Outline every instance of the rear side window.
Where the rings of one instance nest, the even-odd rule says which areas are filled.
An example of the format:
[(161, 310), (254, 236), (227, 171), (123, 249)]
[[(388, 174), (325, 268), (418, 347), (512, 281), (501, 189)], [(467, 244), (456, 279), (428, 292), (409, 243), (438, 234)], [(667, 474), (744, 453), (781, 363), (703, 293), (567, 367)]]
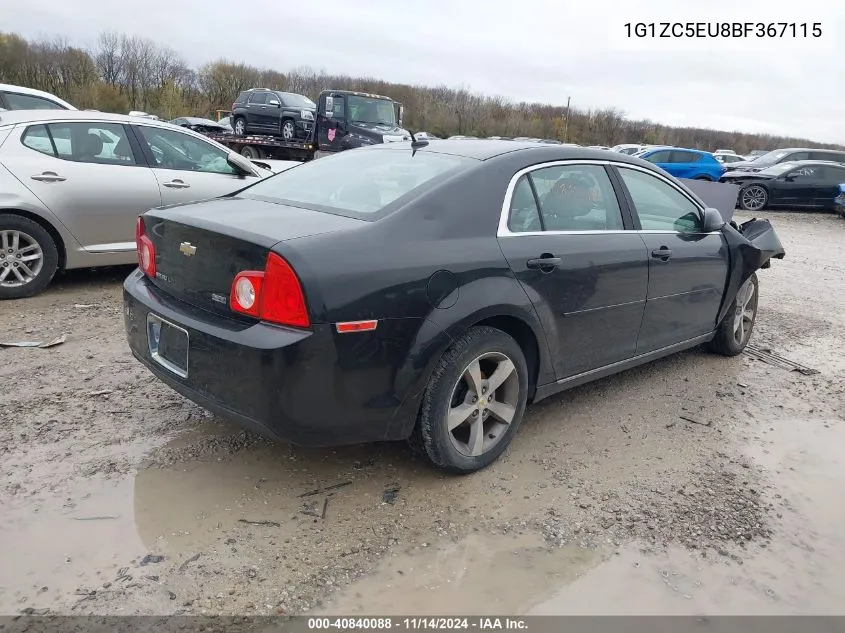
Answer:
[(669, 163), (671, 160), (671, 151), (658, 151), (653, 153), (643, 158), (652, 163)]
[(68, 109), (63, 106), (51, 100), (36, 96), (10, 92), (5, 92), (4, 95), (8, 108), (12, 110), (24, 110), (47, 109), (45, 110)]
[(46, 125), (41, 124), (28, 127), (22, 136), (21, 141), (23, 145), (32, 149), (51, 156), (56, 156)]
[(810, 157), (814, 160), (819, 160), (839, 162), (845, 162), (845, 154), (841, 153), (833, 152), (812, 152)]
[(245, 91), (240, 93), (235, 101), (236, 104), (242, 105), (246, 103), (249, 93)]
[(572, 231), (619, 230), (623, 229), (621, 213), (616, 196), (606, 172), (603, 167), (596, 165), (566, 165), (541, 168), (531, 172), (530, 177), (538, 198), (543, 224), (546, 231)]
[(374, 220), (385, 216), (411, 196), (477, 162), (473, 159), (429, 152), (412, 153), (406, 150), (356, 149), (311, 161), (282, 172), (271, 178), (259, 182), (243, 191), (240, 195), (365, 220)]
[(701, 155), (693, 152), (679, 151), (673, 151), (671, 161), (673, 163), (690, 163), (697, 162), (701, 160)]
[(268, 99), (268, 93), (264, 92), (257, 92), (251, 94), (249, 101), (250, 104), (254, 104), (259, 105), (266, 104)]
[(519, 178), (512, 194), (508, 224), (509, 230), (514, 233), (543, 231), (543, 226), (540, 219), (540, 214), (528, 175), (524, 175)]
[(49, 123), (49, 131), (59, 158), (79, 162), (113, 165), (136, 165), (136, 160), (125, 129), (121, 124), (99, 122)]
[(674, 231), (687, 233), (700, 231), (701, 227), (700, 213), (698, 207), (682, 193), (659, 178), (636, 170), (620, 167), (619, 172), (628, 190), (643, 230)]

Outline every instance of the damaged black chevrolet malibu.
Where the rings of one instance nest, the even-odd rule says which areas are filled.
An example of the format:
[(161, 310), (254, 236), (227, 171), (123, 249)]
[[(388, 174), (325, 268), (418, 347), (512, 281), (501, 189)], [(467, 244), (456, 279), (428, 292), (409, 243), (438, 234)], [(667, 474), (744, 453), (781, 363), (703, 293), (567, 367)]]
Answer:
[(512, 441), (528, 404), (558, 392), (703, 343), (722, 356), (739, 355), (751, 336), (758, 305), (757, 270), (785, 253), (769, 221), (753, 220), (741, 226), (726, 222), (682, 184), (644, 160), (599, 150), (515, 142), (475, 140), (381, 144), (304, 163), (224, 198), (151, 210), (138, 219), (139, 267), (125, 282), (125, 326), (133, 354), (168, 386), (211, 411), (267, 436), (313, 446), (405, 439), (438, 466), (460, 474), (475, 471), (493, 462)]

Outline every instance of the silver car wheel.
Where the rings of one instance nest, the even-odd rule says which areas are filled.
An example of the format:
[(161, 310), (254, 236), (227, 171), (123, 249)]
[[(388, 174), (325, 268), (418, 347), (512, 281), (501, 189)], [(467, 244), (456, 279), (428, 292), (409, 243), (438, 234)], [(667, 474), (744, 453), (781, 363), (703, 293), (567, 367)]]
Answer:
[(520, 388), (519, 376), (513, 361), (505, 354), (498, 352), (488, 352), (474, 359), (465, 369), (453, 388), (447, 415), (447, 421), (451, 442), (457, 451), (466, 456), (477, 457), (491, 450), (504, 436), (515, 415), (519, 400)]
[(245, 131), (245, 124), (243, 119), (238, 119), (235, 121), (234, 130), (235, 134), (239, 135), (243, 135)]
[(27, 284), (34, 280), (41, 272), (44, 262), (44, 253), (38, 242), (31, 236), (21, 231), (15, 230), (0, 231), (0, 286), (7, 287), (19, 287)]
[(767, 201), (767, 192), (760, 186), (755, 185), (747, 188), (742, 192), (742, 207), (753, 212), (764, 207)]
[(291, 120), (286, 120), (282, 126), (282, 135), (285, 140), (289, 140), (293, 139), (295, 134), (295, 129), (294, 124)]
[(750, 334), (756, 311), (756, 302), (752, 302), (756, 294), (756, 288), (751, 279), (746, 281), (737, 294), (734, 321), (734, 338), (737, 344), (741, 346), (745, 343)]

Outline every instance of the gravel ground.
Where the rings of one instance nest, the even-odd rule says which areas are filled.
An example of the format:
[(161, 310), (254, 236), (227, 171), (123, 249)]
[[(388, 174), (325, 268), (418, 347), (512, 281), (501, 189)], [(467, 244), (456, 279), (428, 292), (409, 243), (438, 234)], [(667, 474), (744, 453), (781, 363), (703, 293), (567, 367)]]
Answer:
[[(402, 443), (316, 450), (269, 442), (220, 421), (159, 383), (129, 355), (123, 335), (121, 283), (128, 269), (65, 274), (45, 295), (0, 305), (0, 341), (67, 339), (49, 348), (0, 348), (0, 377), (6, 386), (0, 397), (0, 473), (0, 613), (151, 614), (277, 614), (381, 605), (378, 594), (389, 595), (399, 609), (420, 606), (375, 583), (394, 561), (413, 560), (454, 564), (456, 544), (476, 543), (475, 551), (523, 551), (533, 567), (501, 608), (524, 609), (550, 589), (549, 574), (566, 581), (564, 569), (579, 570), (635, 541), (652, 553), (677, 547), (703, 558), (737, 565), (777, 541), (780, 526), (798, 510), (780, 490), (775, 472), (748, 452), (748, 445), (777, 446), (777, 424), (799, 417), (823, 429), (843, 421), (843, 266), (840, 253), (845, 223), (834, 215), (771, 213), (788, 258), (759, 273), (761, 297), (753, 344), (819, 371), (808, 375), (743, 355), (728, 360), (697, 349), (561, 394), (530, 408), (514, 444), (495, 466), (467, 478), (446, 477), (416, 459)], [(477, 592), (516, 571), (494, 567), (499, 572), (481, 575)], [(464, 547), (460, 565), (472, 569), (474, 560)], [(418, 586), (433, 586), (418, 569)]]

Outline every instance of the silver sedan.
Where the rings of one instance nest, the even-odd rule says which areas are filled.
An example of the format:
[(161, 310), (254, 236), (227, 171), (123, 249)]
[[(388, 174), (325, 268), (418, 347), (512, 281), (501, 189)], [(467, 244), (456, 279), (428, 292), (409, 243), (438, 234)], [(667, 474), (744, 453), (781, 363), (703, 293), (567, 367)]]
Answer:
[(221, 196), (245, 187), (279, 170), (277, 165), (271, 171), (254, 164), (234, 152), (196, 132), (149, 119), (84, 111), (19, 110), (0, 113), (0, 299), (22, 298), (42, 292), (58, 270), (134, 263), (137, 259), (134, 234), (137, 216), (153, 207)]

